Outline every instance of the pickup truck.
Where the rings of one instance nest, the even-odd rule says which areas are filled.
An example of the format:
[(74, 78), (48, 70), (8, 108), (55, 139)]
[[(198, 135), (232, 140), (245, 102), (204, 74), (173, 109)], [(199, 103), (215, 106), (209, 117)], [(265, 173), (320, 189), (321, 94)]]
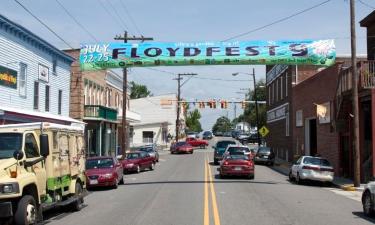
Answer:
[(209, 145), (208, 142), (208, 141), (195, 138), (186, 138), (186, 142), (192, 146), (195, 147), (199, 147), (204, 149), (205, 148)]

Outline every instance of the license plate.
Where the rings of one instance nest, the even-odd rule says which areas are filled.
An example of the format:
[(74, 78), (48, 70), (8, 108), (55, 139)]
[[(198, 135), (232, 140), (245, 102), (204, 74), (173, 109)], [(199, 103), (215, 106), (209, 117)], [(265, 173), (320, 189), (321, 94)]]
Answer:
[(98, 184), (98, 180), (90, 180), (90, 184), (94, 184), (92, 185), (97, 184)]
[(268, 158), (268, 156), (263, 156), (263, 158)]
[(243, 170), (242, 169), (241, 167), (235, 167), (234, 170), (239, 171)]

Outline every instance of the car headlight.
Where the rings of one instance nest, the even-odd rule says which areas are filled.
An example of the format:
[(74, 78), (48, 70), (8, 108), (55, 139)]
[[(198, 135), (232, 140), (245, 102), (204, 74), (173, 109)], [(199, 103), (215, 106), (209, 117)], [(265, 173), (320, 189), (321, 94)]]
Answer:
[(0, 193), (4, 194), (19, 193), (19, 187), (18, 183), (9, 183), (5, 184), (1, 184), (0, 187)]
[(135, 165), (132, 163), (125, 165), (128, 167), (133, 167)]

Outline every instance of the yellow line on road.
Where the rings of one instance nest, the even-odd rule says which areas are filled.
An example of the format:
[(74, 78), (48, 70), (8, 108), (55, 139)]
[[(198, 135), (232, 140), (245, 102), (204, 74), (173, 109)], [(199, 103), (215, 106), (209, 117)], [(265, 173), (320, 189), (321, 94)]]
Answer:
[(204, 172), (204, 225), (209, 225), (209, 199), (208, 201), (209, 196), (208, 191), (209, 193), (208, 184), (208, 170), (206, 162), (206, 158), (204, 164), (204, 166), (205, 171)]
[(216, 225), (220, 225), (220, 220), (217, 203), (216, 199), (216, 195), (212, 178), (211, 168), (209, 166), (209, 162), (207, 156), (206, 158), (206, 166), (208, 166), (208, 172), (210, 187), (211, 193), (211, 197), (213, 210), (214, 224)]

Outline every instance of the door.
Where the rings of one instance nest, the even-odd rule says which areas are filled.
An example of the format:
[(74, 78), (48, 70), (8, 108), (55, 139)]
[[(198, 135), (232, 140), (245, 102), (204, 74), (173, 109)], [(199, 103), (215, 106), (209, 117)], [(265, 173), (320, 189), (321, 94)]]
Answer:
[[(46, 188), (47, 180), (46, 175), (45, 164), (44, 160), (41, 161), (31, 166), (26, 168), (28, 172), (34, 173), (36, 177), (38, 187), (38, 191), (39, 195), (45, 195), (46, 193)], [(26, 133), (25, 135), (24, 150), (26, 156), (26, 160), (27, 162), (31, 162), (40, 158), (40, 154), (38, 144), (35, 137), (33, 133)]]
[(309, 140), (310, 148), (310, 154), (311, 156), (315, 156), (317, 153), (317, 120), (315, 119), (311, 119), (309, 122), (309, 130), (310, 128), (309, 136), (310, 142)]

